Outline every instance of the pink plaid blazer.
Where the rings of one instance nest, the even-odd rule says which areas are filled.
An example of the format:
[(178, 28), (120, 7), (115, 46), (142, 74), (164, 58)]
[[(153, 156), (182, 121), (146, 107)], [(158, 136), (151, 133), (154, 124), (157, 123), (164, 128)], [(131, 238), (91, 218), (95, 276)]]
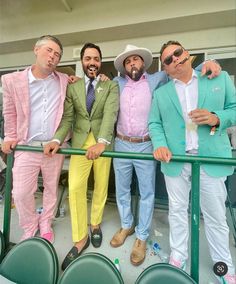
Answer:
[[(27, 140), (27, 136), (29, 127), (30, 107), (28, 77), (28, 71), (30, 67), (29, 67), (23, 71), (7, 74), (2, 76), (3, 100), (4, 131), (5, 136), (4, 141), (18, 140), (18, 144), (25, 144)], [(63, 108), (66, 91), (68, 80), (68, 76), (65, 74), (59, 72), (55, 72), (56, 76), (58, 76), (60, 83), (60, 102), (56, 119), (55, 127), (54, 132), (58, 128), (63, 112)]]

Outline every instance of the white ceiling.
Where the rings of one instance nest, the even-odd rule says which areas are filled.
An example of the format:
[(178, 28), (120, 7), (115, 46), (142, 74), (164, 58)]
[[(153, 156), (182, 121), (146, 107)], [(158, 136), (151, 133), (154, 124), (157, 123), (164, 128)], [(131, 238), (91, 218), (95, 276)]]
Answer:
[[(97, 26), (88, 26), (84, 29), (79, 29), (73, 24), (66, 31), (65, 26), (70, 16), (74, 15), (74, 9), (84, 9), (87, 1), (71, 0), (52, 0), (48, 1), (28, 0), (0, 0), (0, 29), (0, 54), (20, 52), (29, 50), (29, 46), (33, 46), (38, 36), (34, 29), (34, 24), (31, 19), (32, 25), (32, 33), (29, 32), (29, 25), (24, 28), (15, 26), (16, 37), (10, 37), (9, 33), (15, 29), (10, 30), (10, 26), (1, 21), (5, 21), (10, 17), (19, 17), (19, 24), (23, 17), (29, 17), (29, 15), (38, 22), (39, 15), (47, 15), (49, 9), (55, 8), (55, 14), (64, 15), (59, 17), (59, 20), (53, 16), (53, 24), (48, 16), (44, 21), (48, 21), (48, 25), (41, 23), (45, 25), (44, 35), (50, 33), (50, 27), (55, 24), (56, 19), (58, 27), (56, 32), (52, 33), (61, 40), (64, 46), (76, 45), (80, 45), (88, 41), (97, 42), (101, 42), (133, 38), (153, 36), (165, 34), (194, 31), (199, 30), (205, 30), (225, 27), (236, 26), (236, 7), (229, 9), (213, 9), (194, 14), (194, 10), (191, 14), (180, 13), (182, 8), (178, 7), (175, 12), (169, 11), (170, 17), (165, 16), (161, 17), (159, 12), (158, 19), (150, 15), (150, 21), (146, 16), (144, 20), (140, 18), (144, 15), (141, 10), (134, 21), (128, 21), (129, 14), (125, 11), (127, 16), (123, 22), (121, 21), (117, 25), (117, 16), (123, 16), (122, 11), (120, 13), (114, 13), (117, 11), (111, 11), (114, 15), (114, 21), (106, 22), (106, 14), (104, 11), (104, 25)], [(106, 6), (105, 0), (94, 1), (90, 0), (90, 2)], [(162, 7), (166, 1), (156, 0), (157, 7)], [(19, 37), (17, 33), (18, 28), (21, 32), (25, 30), (25, 34)], [(83, 21), (90, 17), (90, 15), (84, 15)], [(94, 13), (92, 15), (92, 21), (96, 21)], [(134, 11), (129, 17), (135, 17)], [(174, 4), (185, 2), (180, 0)], [(193, 1), (185, 1), (188, 4)], [(196, 10), (198, 4), (195, 2)], [(11, 38), (9, 41), (4, 38)], [(8, 15), (3, 12), (7, 11)], [(140, 1), (132, 1), (135, 3)], [(17, 23), (16, 19), (12, 18), (13, 19)]]

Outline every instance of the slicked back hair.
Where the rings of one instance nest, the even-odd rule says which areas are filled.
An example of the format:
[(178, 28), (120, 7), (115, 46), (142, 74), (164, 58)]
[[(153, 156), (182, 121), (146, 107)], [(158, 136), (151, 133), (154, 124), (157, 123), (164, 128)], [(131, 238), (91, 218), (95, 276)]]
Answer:
[(81, 61), (82, 61), (85, 51), (87, 48), (93, 48), (97, 50), (100, 56), (100, 57), (102, 61), (102, 53), (100, 47), (92, 43), (86, 43), (82, 48), (80, 53), (80, 57)]
[(171, 40), (169, 41), (168, 42), (163, 44), (160, 50), (160, 56), (161, 58), (162, 54), (167, 47), (171, 45), (177, 45), (183, 47), (178, 41)]

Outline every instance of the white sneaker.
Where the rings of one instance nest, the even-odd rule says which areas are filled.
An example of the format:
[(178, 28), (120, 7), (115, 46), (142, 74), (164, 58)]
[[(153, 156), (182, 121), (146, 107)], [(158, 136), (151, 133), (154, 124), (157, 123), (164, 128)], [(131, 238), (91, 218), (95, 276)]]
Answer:
[(181, 269), (185, 271), (186, 269), (186, 261), (177, 260), (172, 257), (170, 257), (169, 264), (170, 264)]

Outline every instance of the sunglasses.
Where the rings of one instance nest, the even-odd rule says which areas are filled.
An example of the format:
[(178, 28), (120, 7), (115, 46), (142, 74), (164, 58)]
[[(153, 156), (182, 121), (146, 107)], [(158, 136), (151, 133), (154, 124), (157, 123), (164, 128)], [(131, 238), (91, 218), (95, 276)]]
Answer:
[(163, 64), (168, 65), (170, 65), (171, 64), (173, 60), (173, 56), (178, 57), (180, 57), (183, 53), (184, 49), (182, 48), (177, 48), (172, 54), (168, 56), (163, 60)]

